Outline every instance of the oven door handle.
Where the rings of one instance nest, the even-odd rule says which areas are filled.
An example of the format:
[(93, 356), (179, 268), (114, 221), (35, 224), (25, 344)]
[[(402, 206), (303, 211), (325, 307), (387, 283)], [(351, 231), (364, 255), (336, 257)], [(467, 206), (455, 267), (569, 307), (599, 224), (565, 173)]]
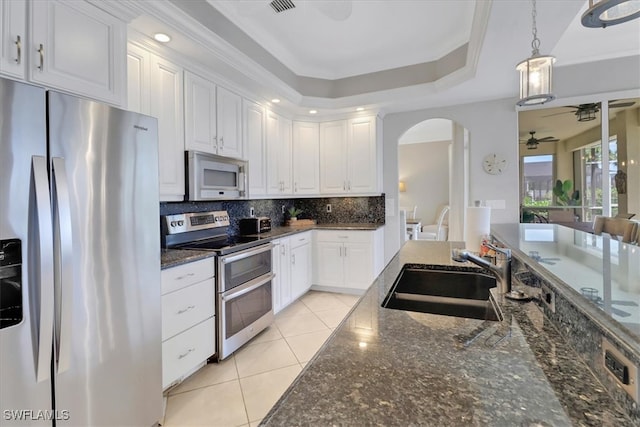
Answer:
[(272, 250), (274, 246), (272, 243), (269, 243), (248, 249), (244, 251), (225, 256), (222, 256), (220, 261), (224, 264), (237, 261), (248, 257)]
[(272, 280), (275, 276), (274, 274), (270, 274), (266, 276), (261, 276), (255, 279), (240, 286), (227, 291), (221, 294), (221, 301), (227, 302), (237, 298), (250, 292), (258, 288), (268, 282)]

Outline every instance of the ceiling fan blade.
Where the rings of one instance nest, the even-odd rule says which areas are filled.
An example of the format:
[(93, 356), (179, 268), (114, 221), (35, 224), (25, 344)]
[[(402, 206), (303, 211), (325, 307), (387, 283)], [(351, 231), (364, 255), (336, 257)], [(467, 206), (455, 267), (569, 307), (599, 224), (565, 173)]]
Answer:
[(635, 104), (635, 102), (621, 102), (623, 103), (610, 104), (609, 107), (612, 108), (620, 108), (627, 107), (631, 106)]
[(575, 112), (573, 111), (564, 111), (566, 112), (561, 112), (548, 115), (547, 115), (541, 117), (550, 117), (564, 114), (573, 113)]
[(547, 136), (549, 137), (545, 137), (537, 139), (538, 142), (551, 142), (558, 141), (560, 140), (556, 138), (551, 136)]

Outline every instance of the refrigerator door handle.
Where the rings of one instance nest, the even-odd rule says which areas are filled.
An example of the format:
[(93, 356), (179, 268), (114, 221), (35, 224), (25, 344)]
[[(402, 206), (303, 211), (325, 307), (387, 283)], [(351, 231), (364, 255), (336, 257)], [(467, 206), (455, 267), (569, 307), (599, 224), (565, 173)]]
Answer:
[(31, 235), (29, 244), (33, 247), (38, 247), (38, 250), (33, 252), (37, 258), (35, 260), (37, 267), (31, 277), (30, 289), (32, 293), (40, 296), (32, 299), (35, 303), (31, 308), (32, 318), (38, 329), (33, 334), (38, 346), (34, 348), (35, 368), (36, 378), (38, 382), (50, 379), (54, 308), (53, 281), (54, 277), (53, 264), (52, 231), (51, 208), (49, 193), (49, 186), (47, 160), (45, 156), (32, 156), (32, 174), (31, 178), (34, 198), (32, 202), (35, 208), (30, 215), (35, 214), (35, 224), (36, 230), (29, 230), (37, 241), (32, 241)]
[(54, 157), (52, 161), (54, 239), (55, 303), (56, 310), (55, 317), (55, 328), (57, 372), (61, 373), (69, 368), (71, 343), (70, 339), (73, 293), (73, 271), (72, 258), (73, 252), (72, 233), (71, 208), (68, 183), (64, 158)]

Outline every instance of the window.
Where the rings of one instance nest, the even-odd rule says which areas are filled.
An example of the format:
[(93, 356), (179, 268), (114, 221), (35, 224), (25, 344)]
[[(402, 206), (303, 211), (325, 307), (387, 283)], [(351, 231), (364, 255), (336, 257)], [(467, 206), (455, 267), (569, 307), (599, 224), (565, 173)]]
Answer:
[(552, 201), (554, 180), (553, 179), (553, 155), (537, 155), (535, 156), (527, 156), (523, 157), (522, 189), (523, 195), (522, 194), (523, 205), (529, 207), (541, 207), (550, 206)]
[[(583, 215), (584, 221), (592, 221), (594, 216), (603, 214), (603, 201), (602, 150), (601, 145), (598, 141), (597, 143), (588, 147), (584, 148), (579, 151), (583, 179), (582, 180), (581, 191), (583, 199)], [(609, 175), (608, 180), (604, 181), (610, 188), (611, 206), (611, 215), (614, 216), (618, 213), (618, 196), (615, 183), (615, 176), (617, 172), (617, 141), (614, 135), (609, 142)]]

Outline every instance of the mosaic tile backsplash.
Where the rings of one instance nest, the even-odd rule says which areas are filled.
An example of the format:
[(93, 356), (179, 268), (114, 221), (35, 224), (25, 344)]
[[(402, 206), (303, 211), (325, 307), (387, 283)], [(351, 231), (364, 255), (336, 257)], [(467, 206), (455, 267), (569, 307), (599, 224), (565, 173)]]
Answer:
[[(197, 202), (160, 202), (160, 215), (166, 215), (190, 212), (203, 212), (221, 210), (228, 211), (231, 221), (229, 232), (236, 235), (238, 231), (238, 219), (250, 216), (250, 208), (254, 207), (254, 215), (270, 217), (274, 225), (282, 225), (288, 217), (287, 213), (282, 213), (283, 205), (285, 212), (292, 207), (302, 209), (303, 213), (297, 216), (301, 219), (314, 219), (319, 223), (364, 223), (385, 224), (385, 197), (383, 195), (370, 197), (343, 197), (296, 199), (267, 199)], [(327, 212), (327, 205), (331, 205), (331, 212)]]

